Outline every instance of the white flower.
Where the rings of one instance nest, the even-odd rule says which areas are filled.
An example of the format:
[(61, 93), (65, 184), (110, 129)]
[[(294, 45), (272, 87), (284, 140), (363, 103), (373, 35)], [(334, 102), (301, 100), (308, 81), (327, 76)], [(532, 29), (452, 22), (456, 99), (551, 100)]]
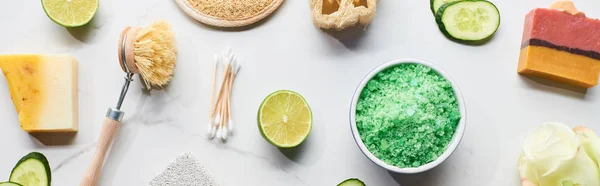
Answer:
[(557, 123), (545, 123), (534, 131), (526, 138), (523, 152), (518, 162), (518, 167), (523, 186), (600, 186), (600, 171), (598, 161), (600, 157), (600, 139), (590, 130), (584, 127), (577, 127), (573, 130), (563, 124)]

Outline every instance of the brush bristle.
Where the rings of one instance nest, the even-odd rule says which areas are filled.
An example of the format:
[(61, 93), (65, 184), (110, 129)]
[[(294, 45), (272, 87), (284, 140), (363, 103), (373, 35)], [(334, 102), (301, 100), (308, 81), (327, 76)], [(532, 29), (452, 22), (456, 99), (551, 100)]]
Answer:
[(163, 20), (158, 20), (138, 32), (136, 37), (136, 41), (134, 45), (134, 55), (135, 63), (148, 88), (155, 87), (159, 88), (164, 86), (169, 82), (173, 75), (175, 70), (176, 58), (177, 52), (174, 34), (171, 29), (171, 25), (167, 22)]

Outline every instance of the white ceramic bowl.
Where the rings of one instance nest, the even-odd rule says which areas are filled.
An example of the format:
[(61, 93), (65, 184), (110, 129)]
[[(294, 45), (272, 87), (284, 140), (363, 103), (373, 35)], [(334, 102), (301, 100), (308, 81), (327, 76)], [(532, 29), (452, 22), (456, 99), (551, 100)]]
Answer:
[[(462, 138), (466, 125), (466, 110), (464, 101), (456, 83), (452, 79), (450, 76), (438, 67), (425, 61), (417, 59), (398, 59), (400, 60), (395, 60), (382, 64), (373, 70), (361, 81), (354, 94), (350, 110), (350, 123), (353, 136), (355, 141), (363, 153), (374, 163), (390, 171), (398, 173), (406, 173), (410, 174), (423, 172), (433, 168), (445, 161), (455, 150)], [(401, 64), (419, 64), (427, 66), (431, 68), (444, 77), (450, 82), (453, 88), (455, 95), (457, 98), (459, 109), (461, 114), (461, 118), (452, 139), (443, 154), (439, 156), (436, 160), (416, 168), (400, 168), (386, 163), (378, 158), (369, 151), (364, 144), (357, 129), (356, 120), (356, 106), (361, 93), (363, 89), (366, 85), (375, 75), (384, 70)]]

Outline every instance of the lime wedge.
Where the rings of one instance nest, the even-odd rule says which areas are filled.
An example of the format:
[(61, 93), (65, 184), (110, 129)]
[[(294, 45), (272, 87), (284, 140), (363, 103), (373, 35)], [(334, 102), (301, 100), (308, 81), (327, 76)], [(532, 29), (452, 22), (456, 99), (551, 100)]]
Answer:
[(99, 3), (98, 0), (42, 0), (42, 5), (44, 10), (49, 18), (58, 24), (65, 27), (76, 27), (84, 25), (88, 23), (94, 16), (98, 8)]
[(271, 94), (265, 98), (260, 107), (258, 113), (258, 125), (263, 137), (273, 145), (282, 148), (291, 148), (297, 146), (304, 141), (310, 132), (312, 125), (312, 114), (309, 105), (301, 95), (295, 92), (287, 90), (280, 90)]

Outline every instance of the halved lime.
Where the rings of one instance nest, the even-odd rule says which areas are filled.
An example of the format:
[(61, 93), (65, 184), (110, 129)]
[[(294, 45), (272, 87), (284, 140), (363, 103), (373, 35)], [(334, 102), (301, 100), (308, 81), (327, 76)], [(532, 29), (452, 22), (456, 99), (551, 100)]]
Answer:
[(264, 138), (273, 145), (282, 148), (291, 148), (297, 146), (304, 141), (310, 132), (312, 125), (312, 114), (309, 105), (301, 95), (295, 92), (288, 90), (280, 90), (271, 94), (265, 98), (260, 107), (258, 113), (258, 126)]
[(49, 18), (58, 24), (65, 27), (76, 27), (84, 25), (88, 23), (94, 16), (98, 8), (99, 3), (98, 0), (41, 0), (43, 8)]

